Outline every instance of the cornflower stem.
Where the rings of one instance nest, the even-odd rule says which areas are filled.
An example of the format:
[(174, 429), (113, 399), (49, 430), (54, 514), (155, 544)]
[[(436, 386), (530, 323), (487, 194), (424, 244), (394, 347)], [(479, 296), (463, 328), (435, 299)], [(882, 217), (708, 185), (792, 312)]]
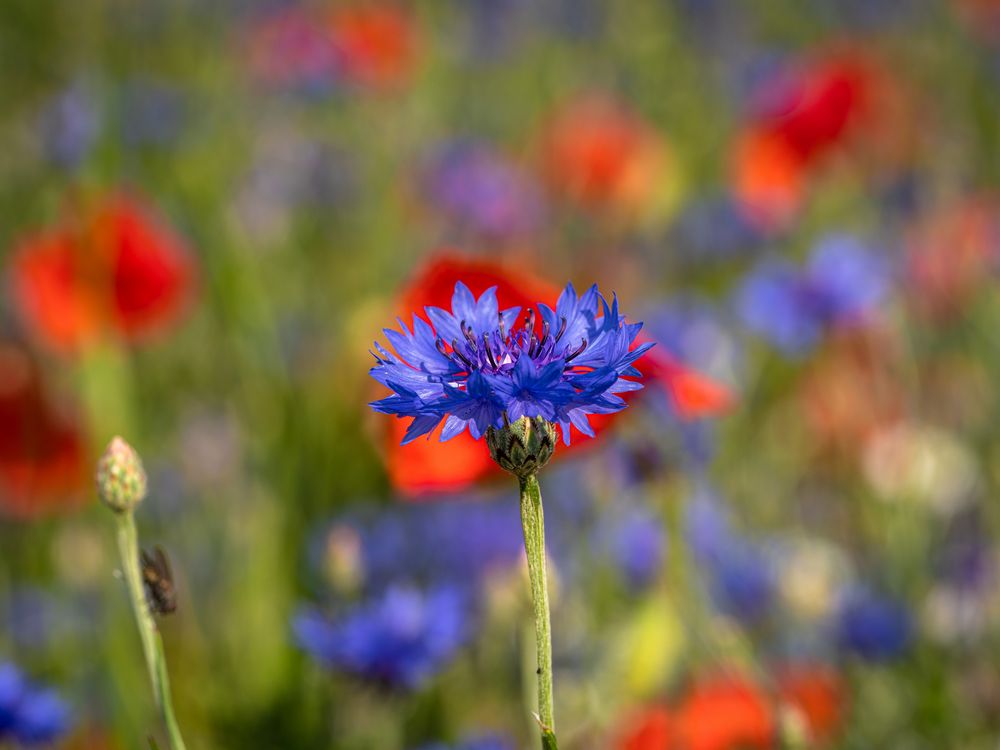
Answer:
[(538, 703), (537, 719), (541, 729), (542, 750), (557, 750), (554, 719), (551, 630), (547, 583), (543, 505), (537, 475), (531, 474), (520, 478), (520, 509), (532, 598), (537, 659)]
[(154, 697), (165, 726), (171, 750), (186, 750), (174, 713), (170, 693), (169, 680), (162, 640), (147, 602), (139, 564), (139, 553), (138, 536), (133, 514), (130, 510), (117, 514), (117, 539), (122, 567), (134, 615), (136, 619), (148, 672), (151, 680)]

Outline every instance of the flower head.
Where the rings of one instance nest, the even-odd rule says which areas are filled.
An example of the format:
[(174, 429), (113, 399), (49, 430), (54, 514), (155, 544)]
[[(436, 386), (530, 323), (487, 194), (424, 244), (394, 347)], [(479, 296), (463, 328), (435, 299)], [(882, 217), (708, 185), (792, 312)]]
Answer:
[(590, 437), (594, 435), (586, 416), (618, 412), (627, 405), (618, 394), (643, 387), (634, 378), (642, 374), (632, 365), (653, 343), (634, 344), (642, 323), (628, 323), (618, 312), (617, 297), (609, 304), (594, 285), (580, 296), (570, 283), (561, 294), (554, 309), (542, 303), (521, 313), (521, 308), (499, 309), (495, 286), (488, 289), (477, 298), (463, 282), (456, 283), (450, 311), (435, 307), (424, 308), (430, 323), (414, 314), (412, 333), (400, 319), (401, 332), (390, 328), (384, 331), (396, 354), (375, 342), (377, 364), (370, 374), (394, 393), (371, 404), (377, 412), (413, 418), (403, 440), (404, 444), (433, 431), (444, 421), (440, 439), (447, 440), (467, 430), (475, 439), (509, 421), (527, 417), (561, 424), (564, 441), (569, 444), (571, 425)]
[(85, 431), (72, 404), (66, 404), (52, 392), (35, 357), (18, 343), (0, 339), (0, 436), (0, 515), (27, 519), (75, 507), (86, 496), (81, 490), (86, 486)]
[(99, 197), (83, 210), (70, 210), (56, 225), (21, 241), (13, 257), (10, 272), (14, 304), (32, 334), (49, 347), (60, 352), (74, 352), (101, 337), (111, 335), (133, 343), (175, 323), (185, 310), (194, 284), (194, 267), (182, 242), (141, 203), (124, 195), (112, 194)]
[(30, 684), (19, 669), (13, 663), (0, 663), (0, 744), (10, 740), (18, 746), (30, 746), (51, 743), (67, 730), (70, 720), (70, 712), (63, 700), (53, 691)]
[[(385, 420), (385, 448), (389, 473), (393, 483), (409, 499), (433, 497), (436, 492), (457, 490), (502, 471), (467, 430), (444, 444), (419, 440), (401, 446), (407, 428), (405, 420)], [(555, 305), (560, 289), (521, 269), (515, 270), (493, 262), (468, 258), (447, 250), (420, 268), (401, 293), (397, 308), (406, 314), (428, 304), (444, 307), (449, 306), (457, 282), (461, 281), (476, 292), (495, 286), (498, 304), (526, 308), (541, 300)], [(666, 394), (673, 415), (683, 421), (716, 415), (728, 410), (734, 398), (728, 389), (688, 368), (668, 353), (664, 347), (655, 347), (641, 358), (645, 383)], [(613, 427), (618, 414), (597, 414), (588, 419), (597, 436)], [(625, 401), (642, 396), (645, 390), (622, 393)], [(582, 449), (586, 442), (576, 440), (568, 450)], [(647, 340), (641, 333), (636, 343)]]
[(98, 462), (95, 479), (98, 495), (105, 504), (114, 511), (119, 513), (131, 510), (144, 499), (147, 489), (147, 478), (140, 457), (133, 447), (120, 437), (115, 436), (109, 444), (106, 450)]
[(447, 664), (468, 636), (470, 615), (469, 603), (461, 591), (449, 586), (439, 586), (424, 592), (408, 587), (392, 586), (382, 596), (361, 605), (341, 618), (331, 622), (317, 612), (303, 612), (294, 618), (293, 627), (296, 639), (304, 650), (331, 667), (387, 687), (409, 689), (417, 688)]

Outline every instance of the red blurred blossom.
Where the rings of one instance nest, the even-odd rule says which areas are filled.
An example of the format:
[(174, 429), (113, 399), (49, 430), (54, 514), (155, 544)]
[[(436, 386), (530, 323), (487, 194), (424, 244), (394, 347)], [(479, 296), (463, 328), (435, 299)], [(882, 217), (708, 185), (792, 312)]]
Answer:
[(961, 313), (987, 279), (991, 278), (1000, 258), (1000, 203), (987, 195), (967, 199), (929, 216), (911, 232), (908, 243), (906, 278), (912, 303), (918, 312), (931, 319), (941, 321)]
[(830, 345), (811, 363), (798, 391), (798, 405), (812, 436), (820, 461), (817, 467), (834, 467), (841, 461), (851, 464), (858, 459), (860, 448), (871, 435), (903, 418), (907, 407), (899, 386), (901, 357), (898, 343), (889, 329), (871, 326), (865, 329), (842, 333), (831, 340)]
[(400, 6), (390, 3), (380, 3), (338, 7), (330, 14), (329, 29), (341, 75), (350, 82), (370, 88), (391, 88), (403, 83), (409, 78), (417, 61), (418, 41), (417, 27), (411, 15)]
[(0, 340), (0, 514), (20, 518), (29, 518), (45, 515), (76, 506), (86, 496), (81, 490), (86, 485), (87, 473), (84, 436), (74, 412), (52, 399), (42, 380), (38, 364), (25, 348), (11, 342)]
[(829, 738), (840, 723), (843, 697), (840, 677), (826, 667), (803, 665), (780, 671), (777, 683), (777, 693), (773, 695), (748, 677), (735, 673), (708, 674), (697, 678), (684, 695), (672, 706), (655, 706), (632, 718), (627, 728), (619, 734), (614, 746), (618, 750), (767, 750), (778, 747), (780, 703), (784, 703), (800, 710), (812, 743), (820, 743)]
[[(388, 471), (393, 484), (407, 496), (416, 497), (426, 493), (457, 490), (486, 477), (501, 474), (482, 443), (464, 433), (444, 443), (438, 441), (440, 427), (427, 439), (399, 445), (406, 430), (405, 419), (379, 420), (388, 426), (385, 437)], [(501, 309), (514, 306), (526, 308), (544, 301), (554, 306), (561, 289), (521, 269), (516, 270), (488, 261), (466, 259), (446, 253), (431, 261), (419, 271), (400, 296), (399, 315), (408, 322), (412, 312), (422, 312), (425, 306), (449, 307), (456, 282), (462, 280), (476, 296), (495, 284)], [(686, 419), (717, 415), (727, 410), (733, 403), (733, 396), (726, 388), (678, 363), (661, 347), (655, 347), (636, 363), (643, 373), (646, 390), (625, 394), (627, 400), (657, 386), (668, 394), (679, 417)], [(620, 415), (592, 415), (590, 422), (598, 436)], [(556, 457), (588, 445), (592, 442), (575, 432), (575, 439), (570, 447), (560, 446)], [(647, 340), (640, 336), (635, 345)]]
[(831, 739), (843, 724), (847, 695), (843, 677), (829, 666), (816, 664), (797, 664), (786, 666), (779, 670), (776, 680), (779, 693), (783, 702), (799, 710), (805, 720), (812, 742), (822, 743)]
[(808, 181), (834, 155), (851, 150), (865, 153), (865, 166), (897, 161), (908, 148), (906, 105), (899, 84), (871, 57), (855, 49), (826, 51), (801, 61), (797, 67), (784, 67), (763, 82), (755, 93), (758, 106), (734, 141), (731, 169), (734, 193), (749, 217), (765, 228), (779, 228), (787, 224), (800, 208)]
[(249, 70), (259, 80), (269, 85), (289, 86), (330, 83), (334, 74), (336, 56), (329, 32), (315, 15), (302, 8), (291, 6), (253, 20), (244, 35), (242, 47)]
[(997, 42), (1000, 38), (1000, 2), (996, 0), (952, 0), (952, 4), (957, 16), (970, 33), (987, 42)]
[(103, 336), (113, 335), (134, 342), (176, 323), (191, 296), (194, 280), (193, 263), (178, 237), (137, 200), (116, 194), (97, 199), (92, 205), (66, 213), (56, 225), (20, 240), (9, 270), (14, 302), (29, 330), (45, 345), (60, 352), (72, 352)]
[(587, 208), (632, 214), (640, 211), (669, 178), (669, 156), (665, 143), (658, 133), (637, 115), (609, 97), (590, 95), (569, 101), (556, 111), (544, 128), (541, 140), (541, 156), (544, 175), (553, 191)]

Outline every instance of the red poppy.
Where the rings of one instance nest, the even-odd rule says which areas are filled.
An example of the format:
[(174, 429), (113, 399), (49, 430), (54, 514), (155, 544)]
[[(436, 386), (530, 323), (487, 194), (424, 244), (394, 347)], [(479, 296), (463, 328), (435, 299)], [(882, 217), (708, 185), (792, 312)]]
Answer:
[(642, 713), (631, 718), (627, 727), (620, 734), (613, 746), (619, 750), (666, 750), (671, 747), (673, 728), (671, 712), (664, 706), (653, 706)]
[(116, 335), (128, 341), (136, 341), (175, 322), (184, 308), (193, 286), (193, 265), (179, 239), (135, 200), (119, 195), (102, 198), (86, 210), (66, 215), (56, 226), (24, 239), (15, 253), (10, 270), (14, 301), (28, 328), (46, 345), (61, 352), (74, 351), (101, 336)]
[(811, 362), (798, 390), (799, 407), (817, 453), (817, 469), (833, 469), (844, 463), (851, 465), (859, 456), (859, 449), (869, 437), (900, 419), (904, 415), (906, 406), (899, 387), (901, 380), (899, 373), (900, 361), (899, 344), (890, 331), (874, 326), (842, 333), (833, 338), (823, 352)]
[(43, 515), (76, 505), (85, 495), (80, 491), (86, 483), (86, 464), (84, 438), (77, 420), (72, 413), (51, 400), (41, 380), (38, 365), (25, 349), (9, 342), (0, 341), (0, 513), (19, 518), (27, 518)]
[(850, 145), (859, 147), (874, 159), (866, 159), (866, 165), (895, 161), (908, 146), (900, 87), (872, 60), (855, 49), (823, 53), (793, 69), (783, 69), (763, 83), (756, 98), (764, 102), (737, 137), (732, 154), (732, 171), (734, 191), (750, 216), (763, 226), (783, 226), (794, 215), (802, 201), (806, 180), (828, 157)]
[(789, 665), (780, 671), (777, 678), (778, 689), (783, 701), (801, 711), (810, 733), (811, 742), (818, 743), (828, 741), (842, 724), (846, 696), (843, 678), (831, 668), (823, 665), (803, 665)]
[(776, 729), (776, 717), (767, 696), (754, 683), (740, 676), (727, 674), (698, 679), (677, 710), (676, 746), (685, 750), (729, 750), (772, 747)]
[(664, 142), (653, 129), (636, 115), (610, 99), (599, 96), (588, 96), (569, 102), (552, 117), (544, 131), (541, 144), (543, 169), (550, 186), (559, 194), (586, 207), (631, 213), (641, 210), (666, 179), (668, 156)]
[(725, 674), (699, 678), (675, 706), (652, 708), (620, 736), (615, 746), (619, 750), (749, 750), (756, 748), (767, 750), (773, 747), (776, 734), (776, 716), (768, 698), (757, 685), (738, 675)]
[[(436, 432), (427, 440), (416, 440), (404, 446), (399, 444), (406, 430), (405, 419), (381, 420), (389, 426), (385, 437), (389, 473), (394, 485), (407, 495), (414, 496), (430, 492), (455, 490), (500, 471), (491, 460), (483, 444), (465, 433), (444, 443), (435, 440)], [(426, 265), (408, 285), (401, 296), (400, 313), (405, 321), (411, 313), (430, 305), (449, 307), (456, 281), (462, 280), (476, 296), (495, 284), (501, 308), (521, 305), (523, 309), (543, 300), (554, 306), (560, 292), (558, 288), (522, 270), (515, 271), (495, 263), (444, 255)], [(730, 407), (733, 397), (724, 387), (684, 367), (658, 346), (637, 361), (647, 386), (659, 386), (669, 395), (679, 416), (687, 419), (719, 414)], [(618, 415), (596, 415), (589, 420), (598, 434)], [(576, 433), (572, 445), (557, 450), (557, 456), (589, 444), (589, 440)]]
[(1000, 213), (996, 199), (987, 195), (968, 199), (930, 216), (912, 232), (908, 243), (907, 264), (907, 279), (913, 306), (923, 315), (939, 321), (953, 317), (963, 311), (1000, 260)]
[(409, 77), (416, 61), (417, 43), (417, 30), (412, 17), (400, 7), (393, 4), (367, 4), (350, 7), (340, 7), (332, 13), (329, 26), (331, 38), (342, 75), (352, 83), (375, 88), (386, 88), (401, 84)]

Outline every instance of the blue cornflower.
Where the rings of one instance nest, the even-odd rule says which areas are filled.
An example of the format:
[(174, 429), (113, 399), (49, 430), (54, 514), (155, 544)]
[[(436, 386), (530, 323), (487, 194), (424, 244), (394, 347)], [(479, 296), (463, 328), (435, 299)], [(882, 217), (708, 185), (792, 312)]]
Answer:
[(301, 612), (293, 619), (293, 631), (298, 644), (313, 657), (331, 667), (388, 687), (408, 689), (417, 688), (446, 665), (469, 636), (470, 605), (466, 597), (455, 587), (438, 586), (425, 593), (413, 588), (397, 586), (387, 589), (381, 596), (363, 604), (335, 622), (314, 611)]
[(564, 439), (569, 444), (571, 424), (588, 436), (594, 436), (586, 415), (614, 413), (627, 405), (618, 394), (643, 387), (631, 378), (642, 376), (633, 364), (653, 343), (634, 345), (642, 324), (625, 322), (618, 310), (617, 297), (609, 304), (594, 285), (579, 297), (570, 283), (560, 296), (555, 309), (539, 303), (540, 329), (536, 326), (536, 312), (529, 308), (522, 324), (516, 326), (521, 308), (499, 309), (495, 286), (476, 298), (463, 282), (455, 286), (451, 312), (437, 307), (424, 308), (430, 323), (414, 315), (412, 333), (400, 319), (401, 331), (384, 329), (395, 355), (375, 342), (376, 365), (369, 373), (395, 393), (370, 405), (378, 412), (413, 418), (402, 443), (432, 432), (444, 420), (441, 439), (445, 441), (467, 430), (477, 440), (491, 427), (501, 427), (505, 420), (536, 416), (561, 425)]
[(66, 731), (69, 725), (70, 715), (68, 707), (54, 691), (30, 684), (19, 669), (11, 663), (0, 663), (0, 745), (9, 740), (22, 745), (31, 745), (51, 743)]
[(418, 750), (513, 750), (514, 744), (507, 739), (495, 734), (489, 734), (485, 735), (479, 735), (463, 739), (459, 744), (451, 745), (439, 742), (421, 746)]
[(612, 559), (628, 585), (637, 590), (652, 584), (662, 567), (666, 551), (666, 538), (662, 522), (646, 509), (636, 508), (618, 515), (607, 522), (610, 527), (605, 530), (609, 534), (610, 550)]
[(774, 599), (775, 579), (773, 566), (764, 547), (742, 536), (733, 528), (728, 515), (718, 500), (705, 488), (700, 488), (685, 509), (685, 535), (695, 558), (705, 576), (708, 589), (715, 605), (719, 610), (744, 621), (753, 621), (764, 617), (769, 611)]
[(816, 246), (804, 268), (786, 262), (771, 260), (764, 261), (750, 274), (738, 292), (736, 303), (741, 318), (749, 328), (789, 354), (801, 354), (813, 347), (827, 328), (856, 324), (877, 306), (887, 293), (889, 284), (889, 266), (885, 259), (850, 235), (837, 234), (825, 237)]
[(869, 661), (884, 661), (900, 655), (909, 645), (913, 635), (913, 621), (910, 613), (902, 603), (865, 588), (856, 588), (847, 593), (841, 603), (837, 624), (837, 634), (840, 647)]
[(484, 144), (459, 140), (436, 151), (429, 163), (424, 182), (428, 196), (441, 213), (457, 225), (489, 237), (503, 238), (532, 231), (540, 224), (541, 189), (514, 165)]

